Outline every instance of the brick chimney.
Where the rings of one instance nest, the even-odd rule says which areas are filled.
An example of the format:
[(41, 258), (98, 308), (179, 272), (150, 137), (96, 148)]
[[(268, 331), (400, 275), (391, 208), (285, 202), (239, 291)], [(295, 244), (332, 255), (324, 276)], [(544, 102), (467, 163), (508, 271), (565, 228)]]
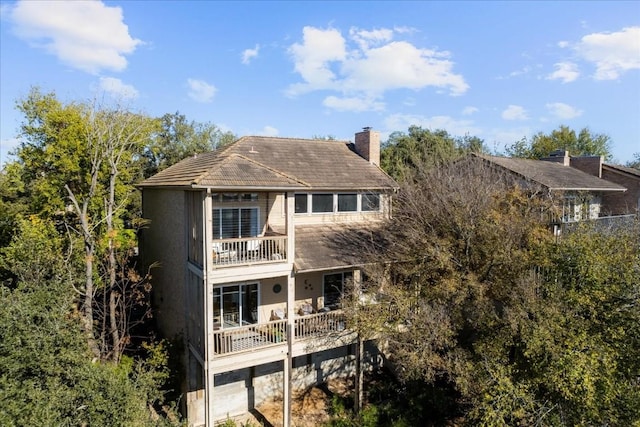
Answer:
[(378, 165), (380, 164), (380, 133), (371, 129), (370, 127), (364, 127), (362, 131), (355, 134), (355, 150), (359, 155), (373, 164)]
[(540, 160), (554, 162), (563, 164), (563, 166), (570, 166), (570, 159), (568, 151), (564, 150), (556, 150), (549, 154), (549, 157), (543, 158)]
[(584, 172), (602, 179), (602, 174), (603, 156), (582, 156), (580, 157), (570, 157), (570, 166), (574, 168), (578, 169)]

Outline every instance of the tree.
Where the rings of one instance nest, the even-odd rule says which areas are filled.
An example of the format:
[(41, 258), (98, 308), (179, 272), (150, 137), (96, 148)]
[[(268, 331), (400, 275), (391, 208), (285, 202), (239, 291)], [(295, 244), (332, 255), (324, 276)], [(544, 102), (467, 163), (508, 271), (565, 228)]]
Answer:
[(477, 158), (467, 158), (430, 169), (418, 167), (397, 193), (393, 220), (381, 227), (380, 234), (357, 240), (359, 253), (368, 253), (367, 278), (362, 291), (377, 302), (347, 312), (363, 338), (377, 339), (385, 345), (398, 375), (404, 382), (421, 381), (428, 387), (449, 390), (468, 423), (475, 425), (528, 425), (538, 423), (553, 425), (629, 425), (639, 417), (640, 395), (636, 382), (640, 345), (634, 334), (639, 322), (640, 245), (638, 228), (606, 234), (591, 230), (578, 231), (556, 243), (546, 223), (555, 211), (547, 193), (533, 187), (519, 188), (509, 175), (501, 175)]
[(0, 267), (12, 272), (14, 281), (0, 283), (0, 402), (0, 425), (7, 426), (94, 425), (107, 426), (137, 425), (142, 426), (167, 425), (166, 420), (148, 409), (163, 402), (163, 394), (159, 391), (167, 377), (166, 362), (162, 347), (149, 348), (150, 357), (144, 362), (135, 362), (131, 358), (120, 364), (92, 362), (78, 318), (73, 288), (78, 285), (78, 274), (65, 243), (52, 222), (33, 216), (17, 222), (17, 233), (10, 243), (0, 251)]
[(627, 165), (629, 167), (640, 169), (640, 152), (636, 153), (634, 153), (634, 160), (628, 162)]
[(605, 160), (609, 160), (612, 158), (611, 147), (611, 141), (608, 135), (600, 134), (592, 134), (588, 128), (584, 128), (577, 133), (573, 130), (566, 126), (561, 126), (547, 135), (541, 132), (537, 133), (529, 141), (525, 138), (516, 142), (506, 149), (508, 156), (533, 159), (540, 159), (549, 156), (550, 153), (557, 150), (567, 150), (571, 156), (604, 156)]
[(130, 263), (126, 260), (135, 245), (135, 230), (125, 228), (125, 221), (129, 216), (125, 209), (130, 204), (135, 182), (139, 178), (136, 161), (156, 129), (154, 120), (141, 114), (131, 113), (120, 106), (112, 107), (86, 103), (60, 103), (53, 93), (43, 94), (36, 88), (17, 106), (25, 117), (21, 130), (21, 144), (16, 152), (16, 165), (8, 169), (14, 182), (20, 182), (24, 188), (21, 195), (29, 207), (28, 211), (56, 221), (61, 232), (68, 233), (67, 245), (72, 248), (76, 243), (75, 238), (79, 236), (83, 250), (84, 283), (77, 291), (83, 297), (78, 303), (87, 343), (95, 357), (118, 360), (128, 340), (127, 334), (131, 324), (126, 307), (143, 301), (131, 297), (138, 292), (131, 288), (145, 288), (144, 278), (132, 280)]
[(482, 140), (477, 137), (466, 136), (462, 138), (451, 137), (446, 130), (437, 130), (433, 131), (416, 126), (410, 126), (407, 134), (400, 132), (393, 132), (385, 143), (381, 152), (381, 167), (391, 176), (400, 181), (405, 179), (412, 170), (418, 168), (428, 168), (456, 158), (468, 152), (481, 152), (486, 151)]
[(143, 152), (144, 166), (144, 178), (149, 177), (183, 159), (198, 153), (215, 150), (234, 141), (236, 137), (232, 132), (224, 132), (211, 122), (202, 123), (193, 121), (189, 122), (185, 116), (177, 112), (173, 114), (165, 114), (159, 120), (159, 130)]

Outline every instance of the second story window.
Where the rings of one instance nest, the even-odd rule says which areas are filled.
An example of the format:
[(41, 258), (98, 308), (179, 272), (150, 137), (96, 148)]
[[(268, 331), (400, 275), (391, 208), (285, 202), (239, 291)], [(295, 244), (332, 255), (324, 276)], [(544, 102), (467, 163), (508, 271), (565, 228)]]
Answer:
[(333, 206), (333, 194), (312, 194), (312, 212), (317, 213), (325, 213), (334, 211)]
[(361, 195), (361, 211), (380, 211), (380, 195), (376, 193), (367, 193)]
[(308, 211), (308, 195), (305, 193), (298, 193), (300, 194), (295, 194), (295, 213), (307, 213)]
[(337, 196), (337, 212), (357, 212), (357, 205), (358, 195), (355, 193), (348, 194), (339, 193)]

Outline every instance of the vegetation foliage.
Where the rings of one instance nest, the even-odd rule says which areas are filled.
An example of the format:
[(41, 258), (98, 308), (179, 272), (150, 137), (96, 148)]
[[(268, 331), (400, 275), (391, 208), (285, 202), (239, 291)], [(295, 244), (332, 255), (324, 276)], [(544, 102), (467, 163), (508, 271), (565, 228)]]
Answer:
[(455, 403), (453, 413), (461, 413), (468, 425), (633, 425), (640, 420), (640, 388), (638, 384), (640, 345), (636, 332), (640, 318), (640, 229), (637, 223), (627, 229), (605, 230), (578, 228), (557, 241), (546, 225), (553, 214), (553, 201), (533, 187), (518, 188), (508, 176), (500, 174), (475, 157), (432, 168), (417, 168), (396, 197), (393, 220), (384, 226), (381, 238), (370, 245), (369, 280), (359, 292), (369, 292), (378, 303), (371, 307), (364, 305), (352, 313), (352, 323), (360, 326), (361, 336), (380, 339), (387, 346), (395, 371), (404, 383), (421, 381), (425, 388), (438, 388)]

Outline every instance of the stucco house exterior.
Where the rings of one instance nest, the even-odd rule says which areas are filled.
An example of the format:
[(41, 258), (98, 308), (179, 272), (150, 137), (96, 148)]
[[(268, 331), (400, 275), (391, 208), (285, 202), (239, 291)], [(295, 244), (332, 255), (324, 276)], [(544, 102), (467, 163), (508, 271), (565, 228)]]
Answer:
[[(559, 215), (556, 221), (559, 225), (608, 216), (612, 214), (611, 204), (606, 203), (616, 197), (623, 197), (627, 192), (627, 188), (611, 180), (604, 179), (600, 174), (592, 173), (599, 168), (594, 164), (594, 159), (603, 160), (599, 157), (570, 157), (566, 151), (553, 152), (548, 158), (538, 160), (474, 154), (472, 156), (510, 174), (518, 181), (525, 183), (533, 183), (544, 189), (555, 198), (558, 205)], [(630, 212), (625, 211), (616, 211), (615, 215), (619, 215)]]
[(344, 375), (354, 371), (357, 339), (345, 322), (340, 305), (340, 294), (348, 283), (359, 283), (363, 259), (339, 245), (337, 236), (349, 230), (362, 234), (372, 230), (391, 214), (391, 198), (398, 185), (380, 169), (380, 135), (367, 127), (355, 135), (355, 143), (332, 141), (250, 136), (242, 138), (219, 150), (185, 159), (141, 183), (143, 215), (150, 222), (141, 235), (141, 255), (147, 267), (153, 265), (153, 300), (158, 326), (166, 337), (180, 339), (184, 347), (184, 409), (190, 426), (213, 425), (217, 421), (246, 412), (274, 394), (283, 397), (283, 425), (290, 425), (291, 389), (322, 382), (332, 375)]

